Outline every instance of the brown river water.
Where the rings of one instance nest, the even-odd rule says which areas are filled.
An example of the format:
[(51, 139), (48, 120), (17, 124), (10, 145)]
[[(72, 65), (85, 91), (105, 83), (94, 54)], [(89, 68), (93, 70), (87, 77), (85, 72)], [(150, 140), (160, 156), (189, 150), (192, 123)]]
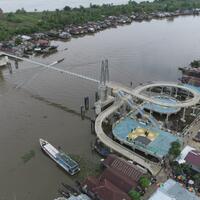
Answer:
[[(91, 153), (90, 144), (94, 137), (90, 132), (90, 121), (86, 120), (82, 121), (79, 115), (80, 107), (83, 101), (84, 96), (89, 96), (91, 107), (93, 106), (94, 98), (94, 94), (97, 89), (97, 85), (92, 82), (86, 81), (53, 71), (48, 70), (44, 70), (40, 67), (21, 62), (18, 70), (14, 70), (12, 75), (9, 74), (7, 69), (3, 69), (0, 75), (0, 107), (1, 111), (0, 120), (0, 196), (0, 200), (45, 200), (52, 199), (57, 196), (57, 190), (61, 181), (71, 182), (70, 177), (56, 166), (50, 159), (41, 152), (39, 145), (38, 139), (42, 138), (46, 139), (56, 146), (61, 146), (65, 152), (79, 155), (92, 162), (96, 162), (101, 159), (95, 154)], [(150, 22), (134, 23), (114, 29), (109, 29), (94, 35), (73, 39), (69, 42), (53, 42), (59, 45), (59, 52), (43, 59), (38, 57), (33, 59), (48, 64), (65, 57), (65, 61), (56, 66), (63, 69), (69, 70), (98, 79), (100, 74), (100, 64), (102, 59), (108, 58), (109, 62), (111, 80), (121, 82), (128, 85), (132, 81), (136, 86), (140, 83), (155, 80), (176, 81), (180, 76), (177, 69), (180, 66), (186, 66), (194, 59), (199, 59), (200, 53), (200, 17), (194, 17), (190, 16), (177, 18), (173, 21), (161, 20), (154, 20)], [(35, 156), (25, 164), (21, 158), (31, 150), (35, 151)]]

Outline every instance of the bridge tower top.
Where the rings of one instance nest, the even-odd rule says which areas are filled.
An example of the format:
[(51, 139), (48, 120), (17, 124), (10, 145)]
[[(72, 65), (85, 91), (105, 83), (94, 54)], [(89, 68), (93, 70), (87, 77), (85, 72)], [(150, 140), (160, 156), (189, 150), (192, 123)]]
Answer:
[(99, 97), (99, 101), (95, 103), (96, 111), (97, 114), (101, 112), (105, 106), (112, 102), (114, 100), (113, 97), (109, 96), (108, 93), (108, 88), (107, 84), (109, 81), (109, 73), (108, 60), (106, 59), (107, 60), (103, 60), (101, 66), (100, 80), (98, 90)]

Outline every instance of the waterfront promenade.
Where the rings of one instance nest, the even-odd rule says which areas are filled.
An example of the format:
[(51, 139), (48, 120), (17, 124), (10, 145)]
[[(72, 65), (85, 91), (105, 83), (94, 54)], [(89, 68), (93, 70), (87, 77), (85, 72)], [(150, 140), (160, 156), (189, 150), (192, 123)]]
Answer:
[(103, 121), (118, 109), (124, 104), (124, 101), (120, 101), (115, 103), (104, 111), (100, 113), (96, 119), (95, 124), (95, 129), (97, 136), (100, 140), (103, 143), (114, 151), (120, 154), (128, 159), (133, 161), (137, 163), (145, 168), (154, 176), (158, 174), (161, 169), (161, 168), (160, 164), (158, 164), (148, 161), (146, 161), (146, 159), (140, 156), (134, 152), (128, 149), (122, 145), (114, 141), (106, 135), (106, 134), (103, 130), (102, 125)]
[[(191, 88), (187, 87), (182, 84), (170, 82), (163, 82), (159, 81), (161, 82), (152, 82), (148, 84), (144, 85), (141, 85), (135, 88), (134, 89), (126, 86), (120, 83), (112, 82), (107, 83), (107, 86), (111, 88), (115, 91), (121, 90), (131, 95), (147, 102), (148, 102), (162, 106), (169, 107), (173, 107), (180, 108), (189, 107), (198, 104), (200, 101), (200, 95), (198, 92)], [(173, 103), (166, 103), (146, 95), (140, 93), (143, 91), (144, 91), (149, 88), (153, 88), (155, 87), (170, 87), (175, 88), (182, 89), (193, 94), (193, 97), (189, 99), (182, 102)]]

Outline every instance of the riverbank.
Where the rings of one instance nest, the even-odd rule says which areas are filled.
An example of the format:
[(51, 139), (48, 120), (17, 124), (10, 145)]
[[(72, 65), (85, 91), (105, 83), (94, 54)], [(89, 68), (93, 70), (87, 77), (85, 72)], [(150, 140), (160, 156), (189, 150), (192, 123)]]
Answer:
[[(86, 35), (90, 35), (109, 28), (116, 28), (123, 25), (130, 24), (134, 22), (150, 21), (154, 19), (167, 19), (171, 20), (175, 17), (187, 15), (200, 15), (200, 9), (193, 9), (191, 10), (178, 10), (174, 12), (159, 12), (146, 14), (138, 13), (132, 13), (132, 15), (109, 16), (105, 18), (101, 21), (89, 21), (83, 24), (79, 25), (74, 24), (67, 25), (62, 28), (56, 28), (45, 31), (33, 33), (21, 32), (16, 36), (10, 37), (12, 38), (6, 41), (0, 43), (0, 50), (17, 55), (23, 57), (28, 57), (31, 55), (43, 55), (43, 57), (47, 56), (57, 51), (58, 46), (50, 45), (52, 40), (68, 41), (72, 38), (82, 37)], [(2, 36), (0, 29), (0, 37)]]
[[(75, 155), (80, 155), (87, 161), (98, 163), (99, 159), (96, 155), (91, 152), (90, 143), (95, 139), (93, 134), (90, 133), (90, 121), (86, 120), (82, 121), (80, 117), (70, 110), (79, 112), (85, 96), (90, 96), (92, 106), (95, 92), (97, 88), (96, 84), (67, 76), (61, 73), (57, 73), (34, 66), (25, 62), (20, 62), (18, 70), (13, 67), (13, 74), (10, 76), (6, 68), (2, 70), (2, 79), (0, 83), (1, 105), (2, 113), (0, 123), (2, 128), (1, 141), (1, 153), (0, 160), (2, 164), (0, 167), (1, 175), (1, 199), (13, 199), (15, 194), (17, 199), (24, 200), (47, 199), (53, 199), (56, 195), (61, 182), (69, 184), (73, 184), (71, 178), (61, 170), (47, 157), (41, 152), (38, 142), (39, 137), (45, 138), (53, 144), (61, 146), (65, 152)], [(102, 58), (108, 58), (111, 77), (111, 81), (118, 81), (128, 85), (132, 80), (135, 87), (138, 83), (156, 80), (175, 81), (180, 77), (175, 66), (185, 66), (195, 59), (199, 58), (200, 47), (199, 43), (200, 39), (199, 33), (200, 29), (199, 24), (200, 17), (187, 16), (189, 17), (176, 17), (172, 23), (165, 20), (152, 20), (151, 22), (133, 23), (127, 26), (121, 26), (116, 29), (108, 29), (92, 36), (90, 35), (77, 39), (72, 38), (69, 42), (56, 41), (51, 44), (59, 45), (58, 52), (47, 58), (36, 57), (31, 59), (47, 64), (49, 64), (64, 57), (66, 59), (56, 67), (92, 77), (98, 79), (100, 75), (100, 62)], [(35, 153), (35, 156), (25, 163), (22, 157), (28, 154), (32, 149)], [(7, 89), (6, 85), (11, 85)], [(15, 151), (11, 150), (15, 147)], [(83, 168), (81, 172), (85, 172)]]
[(200, 2), (197, 0), (188, 1), (182, 0), (176, 0), (172, 2), (168, 0), (162, 1), (160, 0), (152, 2), (144, 2), (138, 3), (131, 1), (127, 4), (123, 5), (104, 5), (100, 6), (96, 5), (92, 5), (88, 8), (81, 7), (79, 8), (71, 8), (67, 6), (64, 7), (63, 10), (49, 11), (37, 12), (26, 12), (24, 9), (18, 10), (14, 13), (10, 13), (0, 14), (0, 41), (2, 41), (10, 39), (14, 36), (21, 34), (31, 34), (40, 32), (44, 32), (52, 30), (68, 32), (72, 35), (76, 35), (89, 33), (98, 31), (107, 28), (119, 25), (119, 24), (130, 23), (133, 21), (139, 21), (170, 17), (174, 17), (182, 15), (199, 15)]

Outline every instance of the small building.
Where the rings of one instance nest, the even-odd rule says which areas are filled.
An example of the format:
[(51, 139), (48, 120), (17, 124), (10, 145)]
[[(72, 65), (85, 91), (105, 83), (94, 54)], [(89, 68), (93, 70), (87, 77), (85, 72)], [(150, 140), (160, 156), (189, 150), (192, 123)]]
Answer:
[(186, 163), (190, 165), (192, 169), (198, 172), (200, 172), (200, 151), (194, 150), (193, 150), (189, 152), (185, 158)]
[(71, 38), (71, 34), (67, 32), (61, 32), (60, 34), (59, 32), (59, 37), (62, 39), (70, 39)]
[(113, 154), (110, 154), (102, 163), (104, 167), (109, 168), (110, 168), (118, 173), (120, 173), (124, 176), (129, 177), (134, 182), (138, 182), (141, 177), (148, 172), (144, 169), (140, 167), (133, 164), (132, 164), (126, 160)]
[(135, 165), (130, 163), (124, 159), (112, 154), (110, 154), (102, 163), (102, 164), (105, 168), (102, 174), (98, 177), (89, 177), (83, 182), (82, 187), (85, 192), (91, 197), (103, 200), (130, 200), (130, 197), (128, 196), (128, 192), (132, 189), (137, 187), (140, 178), (145, 174), (146, 174), (146, 171), (141, 168), (141, 169)]
[(186, 189), (182, 187), (179, 183), (171, 179), (168, 179), (163, 185), (158, 188), (156, 192), (151, 196), (149, 200), (200, 200), (200, 198), (195, 195), (194, 193), (190, 192)]
[(21, 35), (22, 42), (23, 41), (29, 41), (33, 38), (27, 35)]
[(36, 43), (37, 46), (43, 48), (49, 47), (50, 45), (50, 44), (49, 40), (41, 39), (39, 39)]
[(106, 179), (103, 179), (103, 180), (93, 177), (89, 177), (84, 181), (83, 186), (83, 190), (89, 195), (93, 198), (98, 200), (131, 200), (129, 196), (118, 188), (116, 186)]
[(34, 39), (38, 40), (39, 39), (44, 39), (48, 36), (43, 33), (34, 33), (33, 35)]
[(90, 200), (92, 199), (87, 196), (88, 195), (83, 194), (79, 194), (81, 195), (75, 196), (72, 195), (68, 198), (63, 197), (59, 197), (53, 200)]
[(182, 151), (180, 155), (177, 159), (177, 161), (179, 164), (186, 163), (190, 166), (191, 166), (192, 169), (198, 172), (200, 172), (200, 151), (199, 151), (192, 147), (188, 146), (186, 146)]

